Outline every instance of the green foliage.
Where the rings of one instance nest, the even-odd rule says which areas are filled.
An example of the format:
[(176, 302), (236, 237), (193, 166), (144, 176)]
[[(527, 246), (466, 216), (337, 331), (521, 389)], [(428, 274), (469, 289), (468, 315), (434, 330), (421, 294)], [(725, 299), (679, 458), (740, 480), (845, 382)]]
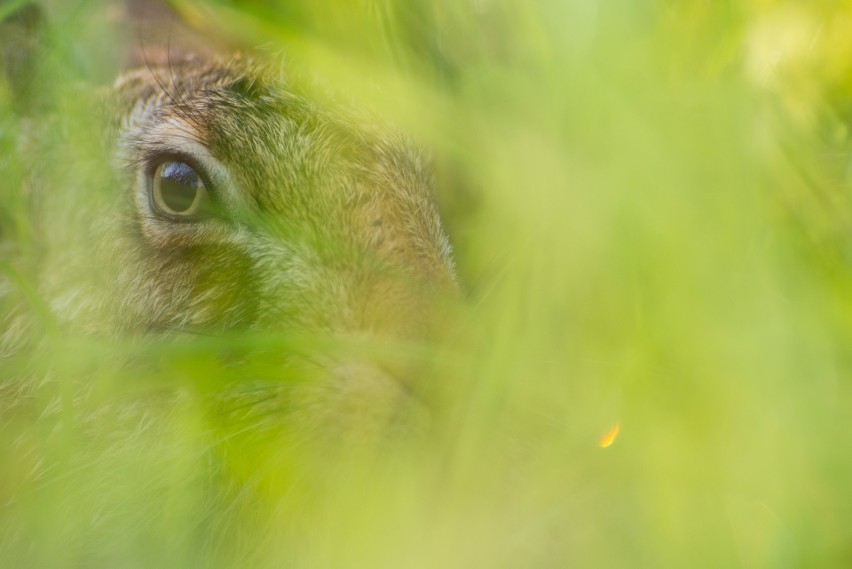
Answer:
[[(286, 54), (287, 73), (322, 84), (315, 97), (344, 96), (401, 126), (436, 154), (439, 198), (452, 238), (467, 304), (461, 322), (434, 346), (371, 346), (376, 350), (413, 357), (429, 370), (435, 407), (430, 435), (361, 445), (314, 443), (285, 417), (252, 416), (252, 380), (273, 376), (284, 385), (306, 380), (304, 374), (284, 370), (274, 355), (287, 350), (309, 351), (329, 339), (258, 336), (183, 339), (164, 346), (133, 338), (106, 349), (101, 341), (66, 335), (51, 323), (28, 262), (34, 244), (22, 186), (31, 120), (13, 107), (9, 85), (0, 87), (0, 236), (16, 245), (0, 245), (0, 322), (8, 324), (21, 301), (42, 315), (23, 352), (0, 359), (1, 397), (22, 401), (0, 415), (0, 565), (12, 567), (509, 567), (847, 567), (852, 555), (852, 432), (848, 427), (852, 403), (852, 273), (850, 177), (850, 2), (718, 2), (550, 0), (251, 0), (174, 0), (173, 5), (191, 25), (233, 43)], [(56, 132), (53, 164), (96, 169), (102, 152), (93, 142), (80, 81), (97, 84), (116, 72), (104, 44), (119, 36), (91, 34), (110, 7), (93, 1), (56, 4), (40, 86), (71, 132)], [(601, 449), (600, 439), (617, 423), (621, 430), (612, 445)]]

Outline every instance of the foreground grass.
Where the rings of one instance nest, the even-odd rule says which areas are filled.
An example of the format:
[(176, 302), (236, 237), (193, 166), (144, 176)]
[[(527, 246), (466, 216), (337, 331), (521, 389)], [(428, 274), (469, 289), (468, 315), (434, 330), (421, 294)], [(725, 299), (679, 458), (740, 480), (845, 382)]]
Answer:
[[(472, 2), (328, 2), (175, 2), (202, 29), (226, 24), (234, 43), (285, 49), (296, 73), (313, 74), (407, 129), (436, 152), (442, 199), (468, 301), (464, 324), (421, 354), (445, 398), (428, 437), (341, 449), (306, 444), (295, 427), (232, 413), (220, 394), (243, 375), (274, 376), (281, 370), (259, 358), (250, 371), (221, 365), (219, 340), (194, 340), (165, 347), (134, 343), (111, 346), (45, 329), (39, 361), (20, 356), (0, 363), (0, 376), (8, 386), (21, 377), (50, 377), (25, 405), (3, 415), (0, 436), (0, 556), (14, 567), (644, 567), (844, 567), (850, 562), (850, 343), (848, 149), (849, 48), (841, 32), (852, 11), (835, 5), (780, 3), (697, 5), (645, 1), (615, 8), (588, 2)], [(67, 79), (45, 86), (62, 100), (80, 77), (96, 82), (111, 74), (98, 40), (85, 33), (104, 7), (81, 1), (56, 10), (69, 24), (55, 31), (54, 58), (74, 62)], [(10, 150), (0, 162), (3, 236), (30, 232), (17, 189), (23, 167)], [(11, 297), (35, 290), (25, 264), (3, 263), (4, 274), (17, 276)], [(8, 104), (0, 110), (2, 142), (10, 148), (22, 125)], [(292, 338), (230, 339), (252, 354)], [(121, 363), (128, 353), (156, 363), (129, 369)], [(74, 393), (82, 379), (93, 393), (82, 402)], [(618, 437), (603, 449), (600, 440), (618, 423)]]

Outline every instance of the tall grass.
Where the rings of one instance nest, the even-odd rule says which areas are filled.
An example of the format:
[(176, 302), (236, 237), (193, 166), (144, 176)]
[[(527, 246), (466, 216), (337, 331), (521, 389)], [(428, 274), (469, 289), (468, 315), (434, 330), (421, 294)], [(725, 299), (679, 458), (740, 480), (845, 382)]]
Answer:
[[(284, 53), (290, 75), (309, 78), (398, 124), (435, 153), (440, 196), (466, 298), (463, 323), (421, 356), (440, 394), (431, 436), (351, 451), (306, 445), (292, 424), (247, 428), (243, 411), (229, 407), (218, 389), (242, 378), (282, 374), (273, 361), (223, 365), (220, 348), (258, 350), (288, 339), (247, 337), (185, 341), (163, 346), (137, 341), (111, 347), (52, 328), (44, 306), (37, 359), (24, 354), (0, 360), (0, 379), (17, 391), (20, 378), (51, 378), (0, 419), (0, 567), (656, 567), (847, 567), (852, 561), (852, 382), (852, 277), (849, 116), (852, 5), (845, 3), (540, 0), (175, 1), (173, 5), (190, 24), (245, 48)], [(121, 36), (94, 33), (110, 15), (107, 2), (46, 2), (53, 20), (36, 94), (74, 126), (85, 129), (85, 84), (103, 84), (117, 71), (106, 46)], [(15, 110), (10, 87), (0, 88), (0, 235), (25, 254), (33, 231), (19, 187), (27, 174), (20, 139), (37, 127)], [(6, 313), (20, 302), (40, 306), (27, 254), (0, 259)], [(56, 154), (102, 152), (71, 133), (57, 133)], [(93, 393), (83, 403), (70, 393), (82, 379)], [(114, 350), (129, 352), (147, 365), (129, 366)]]

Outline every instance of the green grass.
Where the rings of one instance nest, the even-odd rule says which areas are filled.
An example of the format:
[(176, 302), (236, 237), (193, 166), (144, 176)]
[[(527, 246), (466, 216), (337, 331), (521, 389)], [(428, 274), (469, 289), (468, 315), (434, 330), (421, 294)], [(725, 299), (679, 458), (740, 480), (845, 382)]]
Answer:
[[(221, 363), (222, 343), (238, 354), (280, 350), (294, 339), (260, 336), (186, 341), (164, 346), (129, 340), (105, 349), (101, 341), (62, 334), (44, 314), (40, 358), (0, 359), (0, 378), (11, 391), (20, 377), (50, 377), (24, 406), (0, 414), (0, 567), (364, 567), (377, 568), (666, 567), (847, 567), (852, 561), (852, 381), (852, 272), (849, 132), (852, 47), (842, 31), (852, 18), (852, 5), (827, 2), (628, 2), (485, 0), (199, 2), (174, 1), (190, 21), (240, 44), (284, 51), (294, 76), (312, 77), (394, 121), (434, 151), (439, 193), (466, 295), (465, 320), (437, 346), (417, 347), (442, 402), (429, 437), (344, 449), (311, 444), (287, 421), (257, 427), (222, 397), (222, 385), (280, 372), (271, 358), (236, 367)], [(92, 34), (107, 8), (95, 2), (50, 3), (54, 17), (42, 85), (55, 110), (81, 125), (78, 83), (107, 83), (115, 68), (103, 46), (117, 36)], [(32, 233), (19, 187), (26, 170), (16, 142), (25, 127), (4, 84), (0, 93), (0, 234), (26, 248)], [(0, 262), (0, 274), (13, 275), (0, 319), (20, 298), (45, 314), (25, 255)], [(618, 422), (621, 433), (606, 449), (599, 441)], [(71, 392), (83, 383), (92, 391), (83, 402)], [(124, 366), (128, 353), (147, 365)]]

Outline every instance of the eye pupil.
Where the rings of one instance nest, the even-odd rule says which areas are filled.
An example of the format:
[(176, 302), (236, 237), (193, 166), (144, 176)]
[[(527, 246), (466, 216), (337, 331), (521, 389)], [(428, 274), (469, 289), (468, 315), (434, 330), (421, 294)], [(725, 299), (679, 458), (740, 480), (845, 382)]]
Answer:
[(195, 214), (201, 206), (206, 193), (203, 182), (197, 172), (189, 165), (183, 162), (169, 161), (159, 165), (155, 171), (153, 178), (153, 197), (154, 205), (160, 210), (168, 215), (189, 216)]

